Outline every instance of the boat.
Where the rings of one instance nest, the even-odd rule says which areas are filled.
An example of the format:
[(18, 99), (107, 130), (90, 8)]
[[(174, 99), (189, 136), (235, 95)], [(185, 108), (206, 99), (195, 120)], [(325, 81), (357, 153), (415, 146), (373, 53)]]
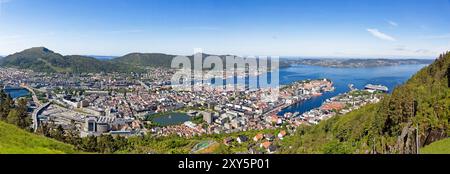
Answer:
[(369, 84), (365, 86), (365, 89), (370, 90), (378, 91), (387, 92), (389, 91), (389, 88), (385, 86), (381, 85), (377, 85)]

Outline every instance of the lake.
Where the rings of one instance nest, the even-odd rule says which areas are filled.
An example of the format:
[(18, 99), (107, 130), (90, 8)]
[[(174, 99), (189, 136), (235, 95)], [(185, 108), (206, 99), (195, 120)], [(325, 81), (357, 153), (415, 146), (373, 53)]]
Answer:
[(187, 121), (191, 121), (191, 117), (186, 114), (180, 113), (169, 113), (150, 119), (154, 122), (160, 125), (161, 126), (165, 126), (181, 124)]
[(362, 89), (368, 84), (380, 84), (388, 87), (391, 93), (395, 87), (404, 83), (409, 79), (417, 72), (426, 66), (424, 63), (419, 65), (404, 65), (383, 67), (361, 68), (337, 68), (313, 66), (301, 65), (295, 65), (291, 67), (282, 69), (280, 71), (280, 84), (283, 85), (289, 84), (295, 81), (310, 79), (319, 79), (326, 78), (332, 80), (336, 88), (336, 90), (332, 92), (328, 92), (321, 96), (297, 104), (287, 108), (278, 114), (282, 115), (287, 112), (298, 112), (303, 113), (311, 110), (320, 107), (325, 100), (350, 91), (348, 85), (353, 83), (355, 88)]

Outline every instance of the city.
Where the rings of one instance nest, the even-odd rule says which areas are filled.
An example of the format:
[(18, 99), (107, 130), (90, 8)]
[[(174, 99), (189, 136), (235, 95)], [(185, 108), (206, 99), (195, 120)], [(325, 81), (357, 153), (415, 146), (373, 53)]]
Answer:
[[(3, 89), (25, 89), (29, 91), (28, 99), (28, 105), (32, 109), (33, 130), (38, 131), (45, 125), (61, 126), (64, 130), (76, 127), (80, 137), (107, 135), (127, 137), (148, 135), (157, 136), (170, 136), (175, 135), (187, 138), (198, 136), (216, 134), (228, 134), (259, 130), (281, 130), (277, 137), (281, 139), (288, 134), (292, 134), (298, 125), (315, 125), (321, 121), (340, 114), (344, 114), (368, 104), (378, 102), (388, 90), (372, 85), (367, 85), (365, 90), (352, 89), (352, 91), (327, 100), (322, 106), (305, 113), (286, 113), (282, 115), (277, 114), (283, 109), (297, 103), (308, 100), (334, 90), (333, 82), (326, 79), (297, 81), (289, 85), (280, 86), (278, 91), (271, 87), (252, 90), (234, 91), (225, 90), (209, 85), (204, 85), (201, 91), (181, 91), (171, 88), (170, 79), (177, 70), (162, 68), (151, 68), (147, 74), (129, 73), (95, 73), (75, 74), (53, 73), (49, 74), (11, 68), (0, 68), (0, 76)], [(276, 152), (276, 147), (271, 146), (275, 136), (258, 134), (254, 137), (239, 136), (236, 141), (247, 141), (252, 138), (270, 153)], [(156, 122), (154, 118), (162, 118), (171, 122), (172, 117), (181, 117), (185, 120), (162, 125)], [(265, 101), (262, 96), (275, 92), (280, 93), (275, 101)], [(224, 144), (229, 144), (232, 139), (224, 139)], [(264, 137), (267, 142), (260, 142)]]

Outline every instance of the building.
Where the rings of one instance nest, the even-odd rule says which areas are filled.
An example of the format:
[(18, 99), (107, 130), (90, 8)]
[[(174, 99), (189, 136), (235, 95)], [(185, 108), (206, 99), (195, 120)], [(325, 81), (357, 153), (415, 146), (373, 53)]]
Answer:
[(257, 134), (253, 139), (256, 143), (257, 142), (263, 139), (264, 137), (264, 135), (260, 133), (261, 134)]
[(278, 138), (282, 140), (287, 134), (287, 132), (283, 130), (279, 132), (281, 133), (278, 134)]
[(90, 117), (86, 118), (84, 127), (84, 131), (87, 132), (97, 132), (97, 119), (94, 117)]
[(271, 145), (267, 148), (267, 152), (270, 154), (272, 154), (276, 152), (277, 148), (276, 146), (272, 145)]
[(248, 137), (243, 135), (239, 135), (237, 139), (237, 141), (240, 145), (241, 144), (248, 141)]
[(260, 148), (268, 149), (272, 144), (273, 143), (269, 141), (265, 141), (267, 142), (264, 142), (260, 144)]
[(89, 106), (91, 104), (89, 102), (85, 100), (80, 100), (82, 101), (78, 102), (78, 106), (76, 107), (80, 108), (84, 108)]
[(229, 138), (225, 138), (223, 142), (225, 144), (223, 145), (230, 146), (233, 141), (233, 138), (231, 137), (227, 137)]
[(267, 141), (271, 141), (275, 140), (275, 136), (272, 134), (267, 134), (263, 136), (265, 137)]
[(203, 119), (206, 123), (211, 124), (213, 123), (213, 117), (212, 113), (207, 112), (203, 112), (202, 115), (203, 115)]

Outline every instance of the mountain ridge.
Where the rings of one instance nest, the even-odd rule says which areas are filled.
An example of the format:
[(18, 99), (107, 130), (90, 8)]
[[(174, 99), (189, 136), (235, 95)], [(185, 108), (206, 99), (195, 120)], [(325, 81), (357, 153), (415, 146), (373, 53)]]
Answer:
[[(130, 53), (123, 56), (116, 57), (112, 57), (109, 59), (99, 59), (92, 56), (78, 55), (62, 55), (51, 50), (45, 47), (34, 47), (7, 56), (3, 58), (0, 58), (0, 66), (7, 67), (11, 67), (23, 69), (30, 69), (39, 72), (60, 72), (73, 73), (124, 72), (145, 72), (145, 67), (154, 67), (171, 68), (172, 59), (178, 55), (159, 53)], [(300, 59), (296, 60), (288, 59), (280, 59), (280, 67), (288, 67), (294, 64), (316, 65), (320, 66), (339, 67), (372, 67), (381, 65), (388, 66), (403, 64), (414, 64), (433, 61), (431, 60), (407, 59), (342, 59), (338, 60), (332, 59)], [(223, 61), (227, 55), (217, 55), (202, 53), (202, 57), (205, 58), (209, 56), (219, 56)], [(196, 54), (187, 56), (192, 62)]]

